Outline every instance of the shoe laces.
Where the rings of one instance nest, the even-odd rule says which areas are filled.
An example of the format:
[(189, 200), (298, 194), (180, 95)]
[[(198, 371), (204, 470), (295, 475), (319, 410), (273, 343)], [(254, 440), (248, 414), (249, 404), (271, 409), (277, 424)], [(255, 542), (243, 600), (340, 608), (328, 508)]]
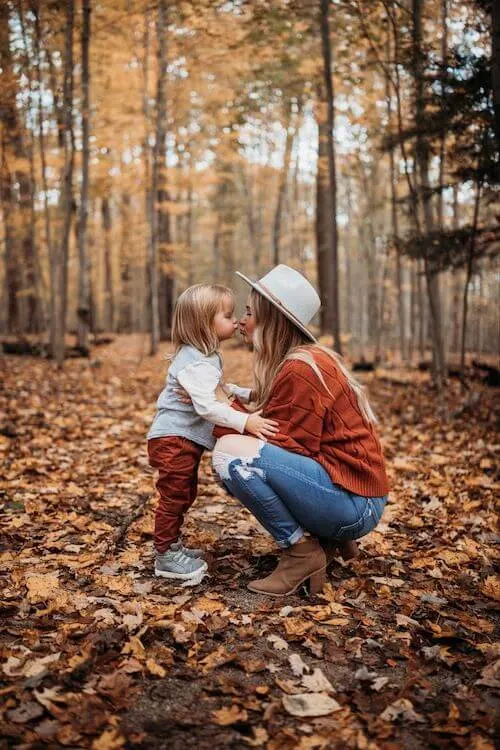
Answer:
[(170, 551), (173, 555), (171, 557), (172, 561), (183, 565), (190, 564), (191, 560), (188, 555), (187, 556), (182, 548), (181, 549)]

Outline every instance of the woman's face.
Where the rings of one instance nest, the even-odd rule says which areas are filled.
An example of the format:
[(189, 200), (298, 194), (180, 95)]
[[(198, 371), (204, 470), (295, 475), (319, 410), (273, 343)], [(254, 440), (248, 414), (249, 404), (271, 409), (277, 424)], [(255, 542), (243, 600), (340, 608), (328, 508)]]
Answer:
[(253, 341), (253, 335), (256, 325), (251, 295), (249, 295), (247, 299), (245, 312), (239, 322), (239, 326), (240, 332), (245, 342), (250, 345)]

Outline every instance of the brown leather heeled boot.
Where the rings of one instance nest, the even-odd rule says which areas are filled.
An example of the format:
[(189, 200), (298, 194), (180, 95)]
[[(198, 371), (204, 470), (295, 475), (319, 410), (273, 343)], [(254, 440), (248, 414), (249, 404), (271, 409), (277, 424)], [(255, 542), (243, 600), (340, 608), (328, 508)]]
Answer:
[(335, 557), (340, 557), (345, 561), (357, 558), (360, 553), (360, 551), (356, 541), (352, 541), (340, 542), (336, 541), (328, 542), (322, 541), (322, 545), (327, 559), (327, 564), (330, 564)]
[(276, 568), (270, 575), (262, 579), (251, 581), (248, 585), (248, 589), (253, 592), (275, 596), (283, 596), (294, 593), (304, 581), (309, 580), (309, 590), (311, 594), (319, 593), (323, 588), (326, 578), (325, 572), (327, 563), (325, 552), (317, 539), (308, 537), (305, 541), (301, 541), (283, 552)]

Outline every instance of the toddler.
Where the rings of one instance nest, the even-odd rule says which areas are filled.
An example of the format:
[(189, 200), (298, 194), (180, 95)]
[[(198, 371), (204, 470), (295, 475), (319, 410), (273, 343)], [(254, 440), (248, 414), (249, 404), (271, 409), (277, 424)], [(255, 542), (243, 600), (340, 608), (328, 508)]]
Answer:
[[(180, 539), (180, 532), (185, 514), (196, 498), (198, 466), (204, 449), (213, 449), (215, 442), (212, 433), (213, 425), (229, 427), (241, 433), (245, 431), (264, 440), (277, 432), (277, 423), (261, 417), (261, 410), (253, 413), (244, 413), (232, 408), (228, 396), (236, 396), (245, 404), (251, 400), (252, 393), (250, 389), (224, 383), (219, 348), (220, 342), (231, 338), (238, 327), (234, 314), (234, 296), (229, 288), (215, 284), (197, 284), (184, 291), (180, 296), (175, 307), (172, 326), (172, 339), (175, 349), (171, 359), (165, 386), (157, 401), (157, 411), (148, 434), (148, 452), (150, 465), (160, 472), (156, 486), (160, 495), (155, 517), (154, 543), (156, 552), (155, 575), (186, 582), (191, 586), (200, 581), (207, 567), (200, 550), (192, 550), (184, 547)], [(181, 393), (183, 388), (189, 398)]]

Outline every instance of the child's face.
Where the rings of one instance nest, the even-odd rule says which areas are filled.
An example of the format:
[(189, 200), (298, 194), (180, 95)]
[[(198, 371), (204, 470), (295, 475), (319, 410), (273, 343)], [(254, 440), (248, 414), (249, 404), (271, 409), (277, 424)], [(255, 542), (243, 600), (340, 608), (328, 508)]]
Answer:
[(230, 339), (236, 330), (238, 325), (234, 312), (234, 299), (228, 296), (223, 299), (221, 308), (214, 318), (214, 328), (219, 341)]
[(246, 344), (251, 344), (253, 340), (253, 335), (256, 324), (252, 304), (252, 297), (249, 295), (246, 302), (246, 310), (239, 322), (239, 326), (240, 332)]

